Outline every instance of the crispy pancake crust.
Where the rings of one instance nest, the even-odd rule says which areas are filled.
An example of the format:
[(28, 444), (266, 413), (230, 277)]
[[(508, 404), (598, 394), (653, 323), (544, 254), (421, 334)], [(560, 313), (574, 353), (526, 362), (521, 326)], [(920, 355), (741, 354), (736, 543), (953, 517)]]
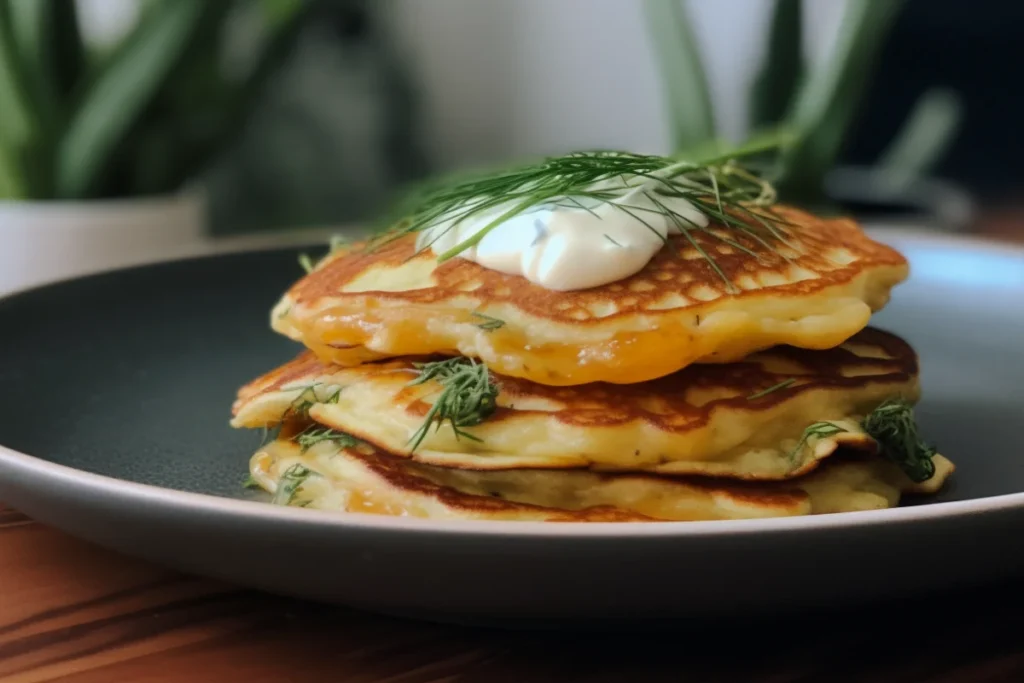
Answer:
[[(481, 440), (459, 439), (447, 424), (431, 432), (414, 453), (408, 445), (440, 391), (435, 383), (408, 386), (419, 375), (411, 359), (399, 359), (346, 368), (326, 364), (308, 352), (242, 388), (234, 407), (236, 427), (270, 427), (297, 413), (367, 441), (385, 451), (435, 465), (484, 470), (520, 468), (584, 468), (709, 475), (748, 479), (782, 479), (808, 472), (840, 445), (865, 441), (859, 420), (885, 400), (899, 396), (912, 401), (918, 396), (917, 361), (913, 350), (896, 336), (869, 327), (838, 348), (818, 352), (779, 346), (727, 365), (695, 365), (663, 378), (634, 385), (593, 384), (575, 387), (554, 387), (498, 375), (498, 411), (479, 425), (466, 429)], [(830, 421), (848, 430), (830, 437), (801, 439), (808, 424)]]
[[(792, 227), (785, 243), (768, 237), (769, 249), (752, 238), (719, 229), (743, 251), (697, 231), (696, 246), (680, 235), (671, 239), (642, 271), (622, 281), (581, 291), (555, 292), (459, 258), (439, 264), (430, 252), (417, 253), (413, 234), (372, 251), (359, 244), (328, 258), (286, 294), (271, 314), (274, 329), (304, 343), (323, 360), (346, 366), (392, 356), (440, 354), (481, 358), (494, 372), (550, 385), (573, 385), (594, 382), (635, 383), (667, 375), (695, 362), (731, 362), (757, 350), (780, 344), (816, 349), (835, 347), (864, 327), (871, 313), (885, 305), (892, 287), (907, 277), (907, 262), (895, 250), (872, 241), (850, 219), (823, 220), (793, 208), (779, 207), (776, 213)], [(727, 285), (696, 247), (711, 255), (731, 284)], [(497, 330), (474, 312), (502, 321)]]
[[(522, 470), (486, 472), (433, 467), (386, 455), (367, 445), (343, 448), (324, 442), (304, 452), (293, 442), (280, 439), (265, 446), (252, 457), (251, 475), (268, 491), (274, 492), (283, 473), (296, 464), (315, 472), (301, 486), (290, 503), (325, 510), (440, 519), (594, 522), (646, 521), (684, 521), (763, 518), (881, 509), (896, 506), (902, 493), (922, 490), (890, 464), (873, 457), (839, 456), (804, 478), (755, 486), (734, 481), (628, 474), (603, 474), (581, 471)], [(936, 475), (923, 486), (936, 491), (953, 470), (951, 462), (936, 455)]]

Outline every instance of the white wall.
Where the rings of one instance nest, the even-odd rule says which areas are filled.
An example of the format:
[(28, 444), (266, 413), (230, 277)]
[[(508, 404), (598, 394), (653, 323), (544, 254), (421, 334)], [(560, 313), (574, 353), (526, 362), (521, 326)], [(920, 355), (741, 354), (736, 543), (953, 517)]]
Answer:
[[(670, 143), (667, 119), (654, 60), (647, 41), (641, 0), (385, 0), (392, 28), (420, 86), (424, 140), (437, 165), (445, 168), (494, 160), (592, 147), (623, 148), (641, 152), (666, 152)], [(734, 139), (743, 135), (746, 115), (745, 91), (764, 49), (764, 34), (772, 0), (690, 0), (688, 4), (702, 50), (721, 132)], [(810, 56), (821, 56), (833, 38), (844, 0), (816, 0), (808, 5), (806, 38)]]

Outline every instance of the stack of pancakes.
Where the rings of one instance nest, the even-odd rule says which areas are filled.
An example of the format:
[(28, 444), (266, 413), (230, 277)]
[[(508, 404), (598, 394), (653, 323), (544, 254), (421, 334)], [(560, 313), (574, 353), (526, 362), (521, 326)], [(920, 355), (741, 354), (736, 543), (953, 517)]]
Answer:
[(280, 503), (332, 510), (436, 518), (579, 521), (707, 520), (774, 517), (885, 508), (897, 505), (903, 492), (934, 493), (953, 470), (949, 460), (934, 454), (925, 476), (908, 476), (866, 426), (870, 415), (918, 400), (917, 355), (901, 338), (865, 326), (909, 270), (901, 254), (873, 241), (848, 219), (824, 220), (791, 208), (775, 207), (789, 234), (765, 247), (742, 235), (731, 237), (740, 250), (708, 231), (671, 238), (643, 270), (625, 280), (581, 291), (552, 291), (458, 257), (441, 263), (410, 234), (375, 245), (357, 244), (336, 249), (287, 292), (272, 313), (272, 327), (308, 347), (297, 358), (240, 389), (232, 425), (276, 432), (251, 459), (252, 478)]

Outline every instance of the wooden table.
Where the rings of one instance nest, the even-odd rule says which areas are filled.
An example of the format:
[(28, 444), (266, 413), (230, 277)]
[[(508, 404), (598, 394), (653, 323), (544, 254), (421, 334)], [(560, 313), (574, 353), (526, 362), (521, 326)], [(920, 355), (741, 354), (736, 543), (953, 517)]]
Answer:
[(1024, 584), (997, 586), (969, 593), (836, 614), (785, 618), (756, 624), (726, 623), (618, 633), (523, 632), (473, 629), (404, 621), (269, 596), (175, 573), (89, 545), (34, 522), (12, 510), (0, 507), (0, 683), (172, 683), (361, 681), (366, 683), (493, 682), (522, 683), (688, 681), (752, 683), (780, 683), (793, 681), (987, 683), (1024, 681)]

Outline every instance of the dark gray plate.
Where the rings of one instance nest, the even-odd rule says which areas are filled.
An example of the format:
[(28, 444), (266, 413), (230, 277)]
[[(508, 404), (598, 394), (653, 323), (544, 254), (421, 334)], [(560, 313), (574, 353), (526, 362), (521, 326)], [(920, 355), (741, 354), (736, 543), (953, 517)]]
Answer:
[(1024, 465), (1019, 436), (1024, 410), (1024, 251), (971, 241), (911, 235), (887, 236), (911, 258), (915, 273), (875, 324), (904, 335), (921, 353), (926, 397), (919, 412), (925, 431), (959, 467), (954, 483), (938, 502), (886, 511), (783, 520), (633, 525), (440, 522), (325, 513), (268, 506), (240, 487), (258, 435), (228, 428), (228, 410), (237, 386), (292, 356), (297, 348), (268, 330), (268, 308), (298, 273), (294, 251), (247, 253), (168, 263), (98, 275), (14, 295), (0, 302), (0, 498), (41, 520), (107, 546), (186, 570), (284, 593), (390, 611), (438, 617), (520, 619), (687, 616), (844, 603), (908, 594), (1024, 573), (1024, 554), (1008, 551), (1024, 531)]

